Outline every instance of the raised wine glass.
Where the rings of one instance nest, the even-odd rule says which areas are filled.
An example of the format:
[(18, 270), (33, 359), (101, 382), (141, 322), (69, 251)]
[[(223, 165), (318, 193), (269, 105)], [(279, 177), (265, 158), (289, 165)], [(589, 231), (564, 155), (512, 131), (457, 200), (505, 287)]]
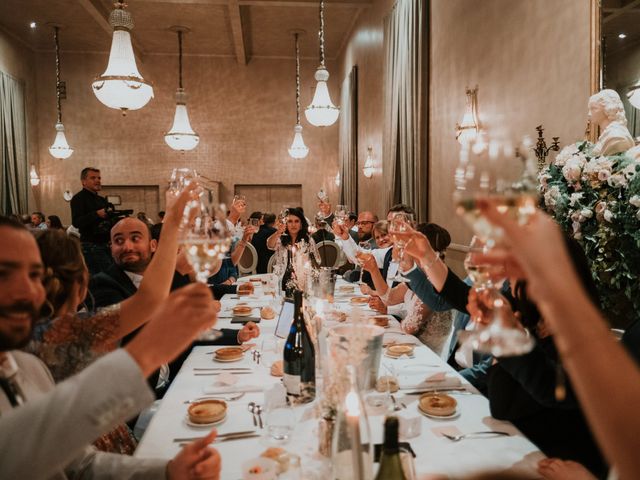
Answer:
[[(400, 234), (405, 234), (409, 232), (414, 222), (414, 214), (403, 212), (395, 212), (389, 222), (388, 232), (391, 237), (398, 252), (398, 264), (400, 264), (404, 257), (404, 249), (406, 245), (406, 240), (405, 236)], [(393, 280), (393, 281), (401, 283), (407, 283), (410, 281), (402, 275), (399, 268)]]
[(360, 273), (358, 283), (362, 285), (364, 283), (363, 280), (364, 266), (366, 262), (372, 255), (371, 250), (372, 250), (370, 241), (359, 242), (359, 247), (356, 253), (356, 259), (360, 266)]
[(486, 291), (483, 296), (487, 302), (485, 315), (492, 320), (484, 328), (476, 325), (467, 339), (476, 350), (499, 356), (521, 355), (530, 351), (536, 343), (528, 331), (519, 325), (499, 289), (506, 276), (502, 266), (480, 264), (475, 261), (476, 255), (488, 251), (501, 243), (504, 232), (484, 218), (477, 205), (478, 200), (485, 199), (497, 203), (500, 212), (514, 217), (523, 225), (535, 210), (536, 198), (527, 160), (524, 171), (519, 164), (515, 149), (507, 142), (491, 141), (487, 143), (480, 141), (462, 146), (459, 165), (456, 170), (454, 199), (457, 213), (470, 225), (476, 235), (465, 262), (465, 267), (474, 284), (473, 288), (480, 292)]
[(348, 217), (349, 211), (347, 206), (345, 205), (337, 205), (335, 210), (334, 215), (336, 222), (340, 225), (344, 225), (344, 224)]

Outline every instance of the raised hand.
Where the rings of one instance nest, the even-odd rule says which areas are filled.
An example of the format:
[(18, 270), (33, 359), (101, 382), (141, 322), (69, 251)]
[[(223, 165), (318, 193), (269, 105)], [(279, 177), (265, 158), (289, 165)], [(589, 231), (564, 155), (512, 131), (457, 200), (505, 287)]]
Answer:
[(334, 220), (331, 227), (332, 230), (335, 235), (343, 240), (348, 240), (349, 236), (348, 228), (343, 224), (339, 224), (336, 220)]
[(257, 338), (260, 334), (260, 330), (257, 324), (253, 322), (248, 322), (242, 327), (238, 333), (238, 340), (241, 344), (249, 341), (254, 338)]
[(217, 450), (209, 446), (216, 438), (217, 432), (214, 428), (209, 434), (201, 439), (192, 442), (183, 447), (181, 451), (167, 464), (167, 476), (168, 480), (190, 480), (194, 479), (203, 480), (219, 480), (221, 471), (221, 458)]
[(387, 305), (383, 302), (381, 298), (377, 296), (371, 296), (369, 299), (368, 304), (369, 308), (370, 308), (376, 311), (381, 314), (387, 314)]

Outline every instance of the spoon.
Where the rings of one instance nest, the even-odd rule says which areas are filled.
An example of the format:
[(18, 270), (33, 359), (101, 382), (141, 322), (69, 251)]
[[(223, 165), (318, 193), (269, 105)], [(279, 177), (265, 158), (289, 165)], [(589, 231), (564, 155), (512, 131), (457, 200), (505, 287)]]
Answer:
[(256, 428), (258, 425), (256, 415), (256, 403), (252, 401), (248, 403), (248, 410), (252, 413), (253, 419), (253, 423)]

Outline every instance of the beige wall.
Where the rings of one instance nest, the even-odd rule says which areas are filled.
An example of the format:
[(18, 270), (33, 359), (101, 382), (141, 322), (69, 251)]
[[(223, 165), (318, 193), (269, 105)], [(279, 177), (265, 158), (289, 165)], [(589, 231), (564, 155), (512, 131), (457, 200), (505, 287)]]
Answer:
[[(28, 142), (28, 159), (30, 164), (35, 164), (38, 169), (38, 154), (37, 107), (37, 96), (35, 86), (36, 72), (33, 52), (13, 37), (0, 28), (0, 71), (8, 74), (17, 79), (23, 81), (25, 86), (27, 134)], [(39, 187), (30, 187), (29, 202), (29, 210), (36, 210), (38, 203)]]
[(510, 138), (517, 139), (525, 135), (536, 136), (535, 126), (544, 124), (547, 139), (558, 135), (563, 146), (582, 138), (586, 124), (587, 101), (589, 96), (589, 2), (585, 0), (432, 0), (431, 21), (431, 63), (429, 147), (430, 153), (430, 219), (445, 226), (451, 231), (453, 242), (467, 244), (472, 233), (455, 214), (451, 199), (454, 171), (458, 158), (459, 147), (454, 134), (455, 123), (460, 121), (465, 107), (465, 87), (479, 85), (478, 99), (480, 119), (488, 133), (503, 130)]
[[(347, 44), (339, 58), (339, 85), (344, 80), (354, 65), (358, 65), (358, 163), (358, 196), (359, 210), (370, 210), (382, 217), (386, 215), (383, 191), (382, 168), (383, 80), (384, 55), (383, 48), (383, 20), (395, 3), (391, 0), (374, 0), (372, 7), (364, 10), (358, 19)], [(368, 146), (373, 146), (374, 164), (376, 168), (372, 178), (368, 179), (362, 173)]]
[[(125, 118), (117, 111), (104, 107), (93, 95), (90, 86), (93, 77), (105, 70), (107, 54), (72, 54), (63, 52), (63, 77), (67, 82), (67, 99), (63, 104), (63, 118), (69, 143), (76, 151), (67, 161), (50, 158), (47, 148), (53, 139), (55, 116), (53, 54), (37, 53), (37, 83), (40, 94), (38, 122), (41, 139), (39, 153), (43, 178), (42, 190), (44, 211), (59, 214), (65, 223), (70, 220), (69, 207), (61, 195), (66, 188), (76, 192), (80, 188), (79, 173), (87, 165), (100, 167), (104, 185), (160, 185), (161, 197), (171, 169), (176, 166), (188, 166), (221, 183), (222, 200), (229, 202), (235, 184), (302, 184), (304, 209), (311, 218), (316, 210), (315, 193), (323, 186), (335, 199), (336, 193), (333, 178), (337, 171), (337, 125), (321, 129), (308, 125), (303, 119), (304, 137), (310, 152), (306, 159), (293, 161), (286, 152), (292, 140), (295, 121), (295, 64), (293, 60), (252, 60), (247, 67), (239, 66), (234, 58), (185, 57), (184, 85), (190, 95), (189, 112), (192, 125), (202, 139), (194, 151), (181, 154), (170, 149), (164, 142), (163, 135), (171, 126), (174, 110), (174, 94), (177, 82), (177, 57), (148, 55), (139, 67), (144, 76), (154, 82), (155, 98), (142, 110), (130, 112)], [(302, 108), (310, 103), (314, 86), (315, 61), (302, 61)], [(333, 89), (333, 97), (337, 99), (337, 89)]]

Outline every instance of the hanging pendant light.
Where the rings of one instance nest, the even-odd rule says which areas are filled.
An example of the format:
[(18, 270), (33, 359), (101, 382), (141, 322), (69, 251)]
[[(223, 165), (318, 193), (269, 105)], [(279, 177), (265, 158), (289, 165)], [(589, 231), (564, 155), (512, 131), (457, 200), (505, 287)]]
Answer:
[(477, 110), (477, 96), (478, 88), (477, 86), (473, 89), (466, 88), (466, 92), (467, 100), (466, 109), (461, 122), (456, 125), (456, 138), (461, 145), (463, 145), (476, 140), (480, 131)]
[[(56, 59), (56, 105), (57, 109), (56, 134), (53, 145), (49, 146), (49, 152), (54, 158), (63, 159), (69, 158), (73, 154), (73, 149), (69, 147), (66, 139), (64, 127), (62, 121), (61, 104), (62, 84), (60, 80), (60, 64), (59, 41), (58, 33), (59, 31), (59, 26), (54, 26), (55, 55)], [(32, 172), (35, 172), (34, 168), (32, 166)]]
[(108, 64), (105, 72), (92, 83), (92, 88), (99, 101), (110, 108), (121, 109), (124, 115), (129, 110), (136, 110), (145, 106), (154, 95), (152, 85), (142, 77), (137, 67), (132, 46), (130, 32), (134, 25), (132, 15), (125, 10), (126, 6), (123, 0), (119, 0), (109, 17), (109, 22), (114, 29)]
[(339, 107), (336, 107), (331, 101), (327, 85), (329, 74), (325, 66), (324, 37), (324, 0), (320, 0), (320, 9), (319, 13), (320, 23), (319, 37), (320, 47), (320, 64), (315, 74), (315, 78), (317, 82), (315, 93), (311, 104), (306, 108), (305, 113), (306, 118), (312, 125), (320, 127), (329, 126), (335, 123), (339, 115)]
[(30, 174), (30, 182), (33, 187), (38, 186), (40, 183), (40, 179), (38, 175), (34, 164), (31, 165)]
[(176, 94), (176, 107), (173, 124), (169, 132), (165, 134), (165, 141), (173, 150), (185, 151), (194, 149), (199, 144), (199, 136), (195, 133), (190, 124), (186, 105), (187, 95), (183, 87), (182, 76), (182, 34), (190, 31), (185, 27), (172, 27), (171, 29), (177, 32), (178, 36), (179, 58), (179, 85)]
[(299, 32), (294, 32), (296, 56), (296, 124), (294, 128), (294, 137), (291, 146), (288, 150), (291, 157), (295, 159), (300, 159), (304, 158), (308, 155), (309, 149), (305, 144), (302, 135), (302, 127), (300, 123), (300, 73), (299, 50), (299, 44), (298, 42)]

